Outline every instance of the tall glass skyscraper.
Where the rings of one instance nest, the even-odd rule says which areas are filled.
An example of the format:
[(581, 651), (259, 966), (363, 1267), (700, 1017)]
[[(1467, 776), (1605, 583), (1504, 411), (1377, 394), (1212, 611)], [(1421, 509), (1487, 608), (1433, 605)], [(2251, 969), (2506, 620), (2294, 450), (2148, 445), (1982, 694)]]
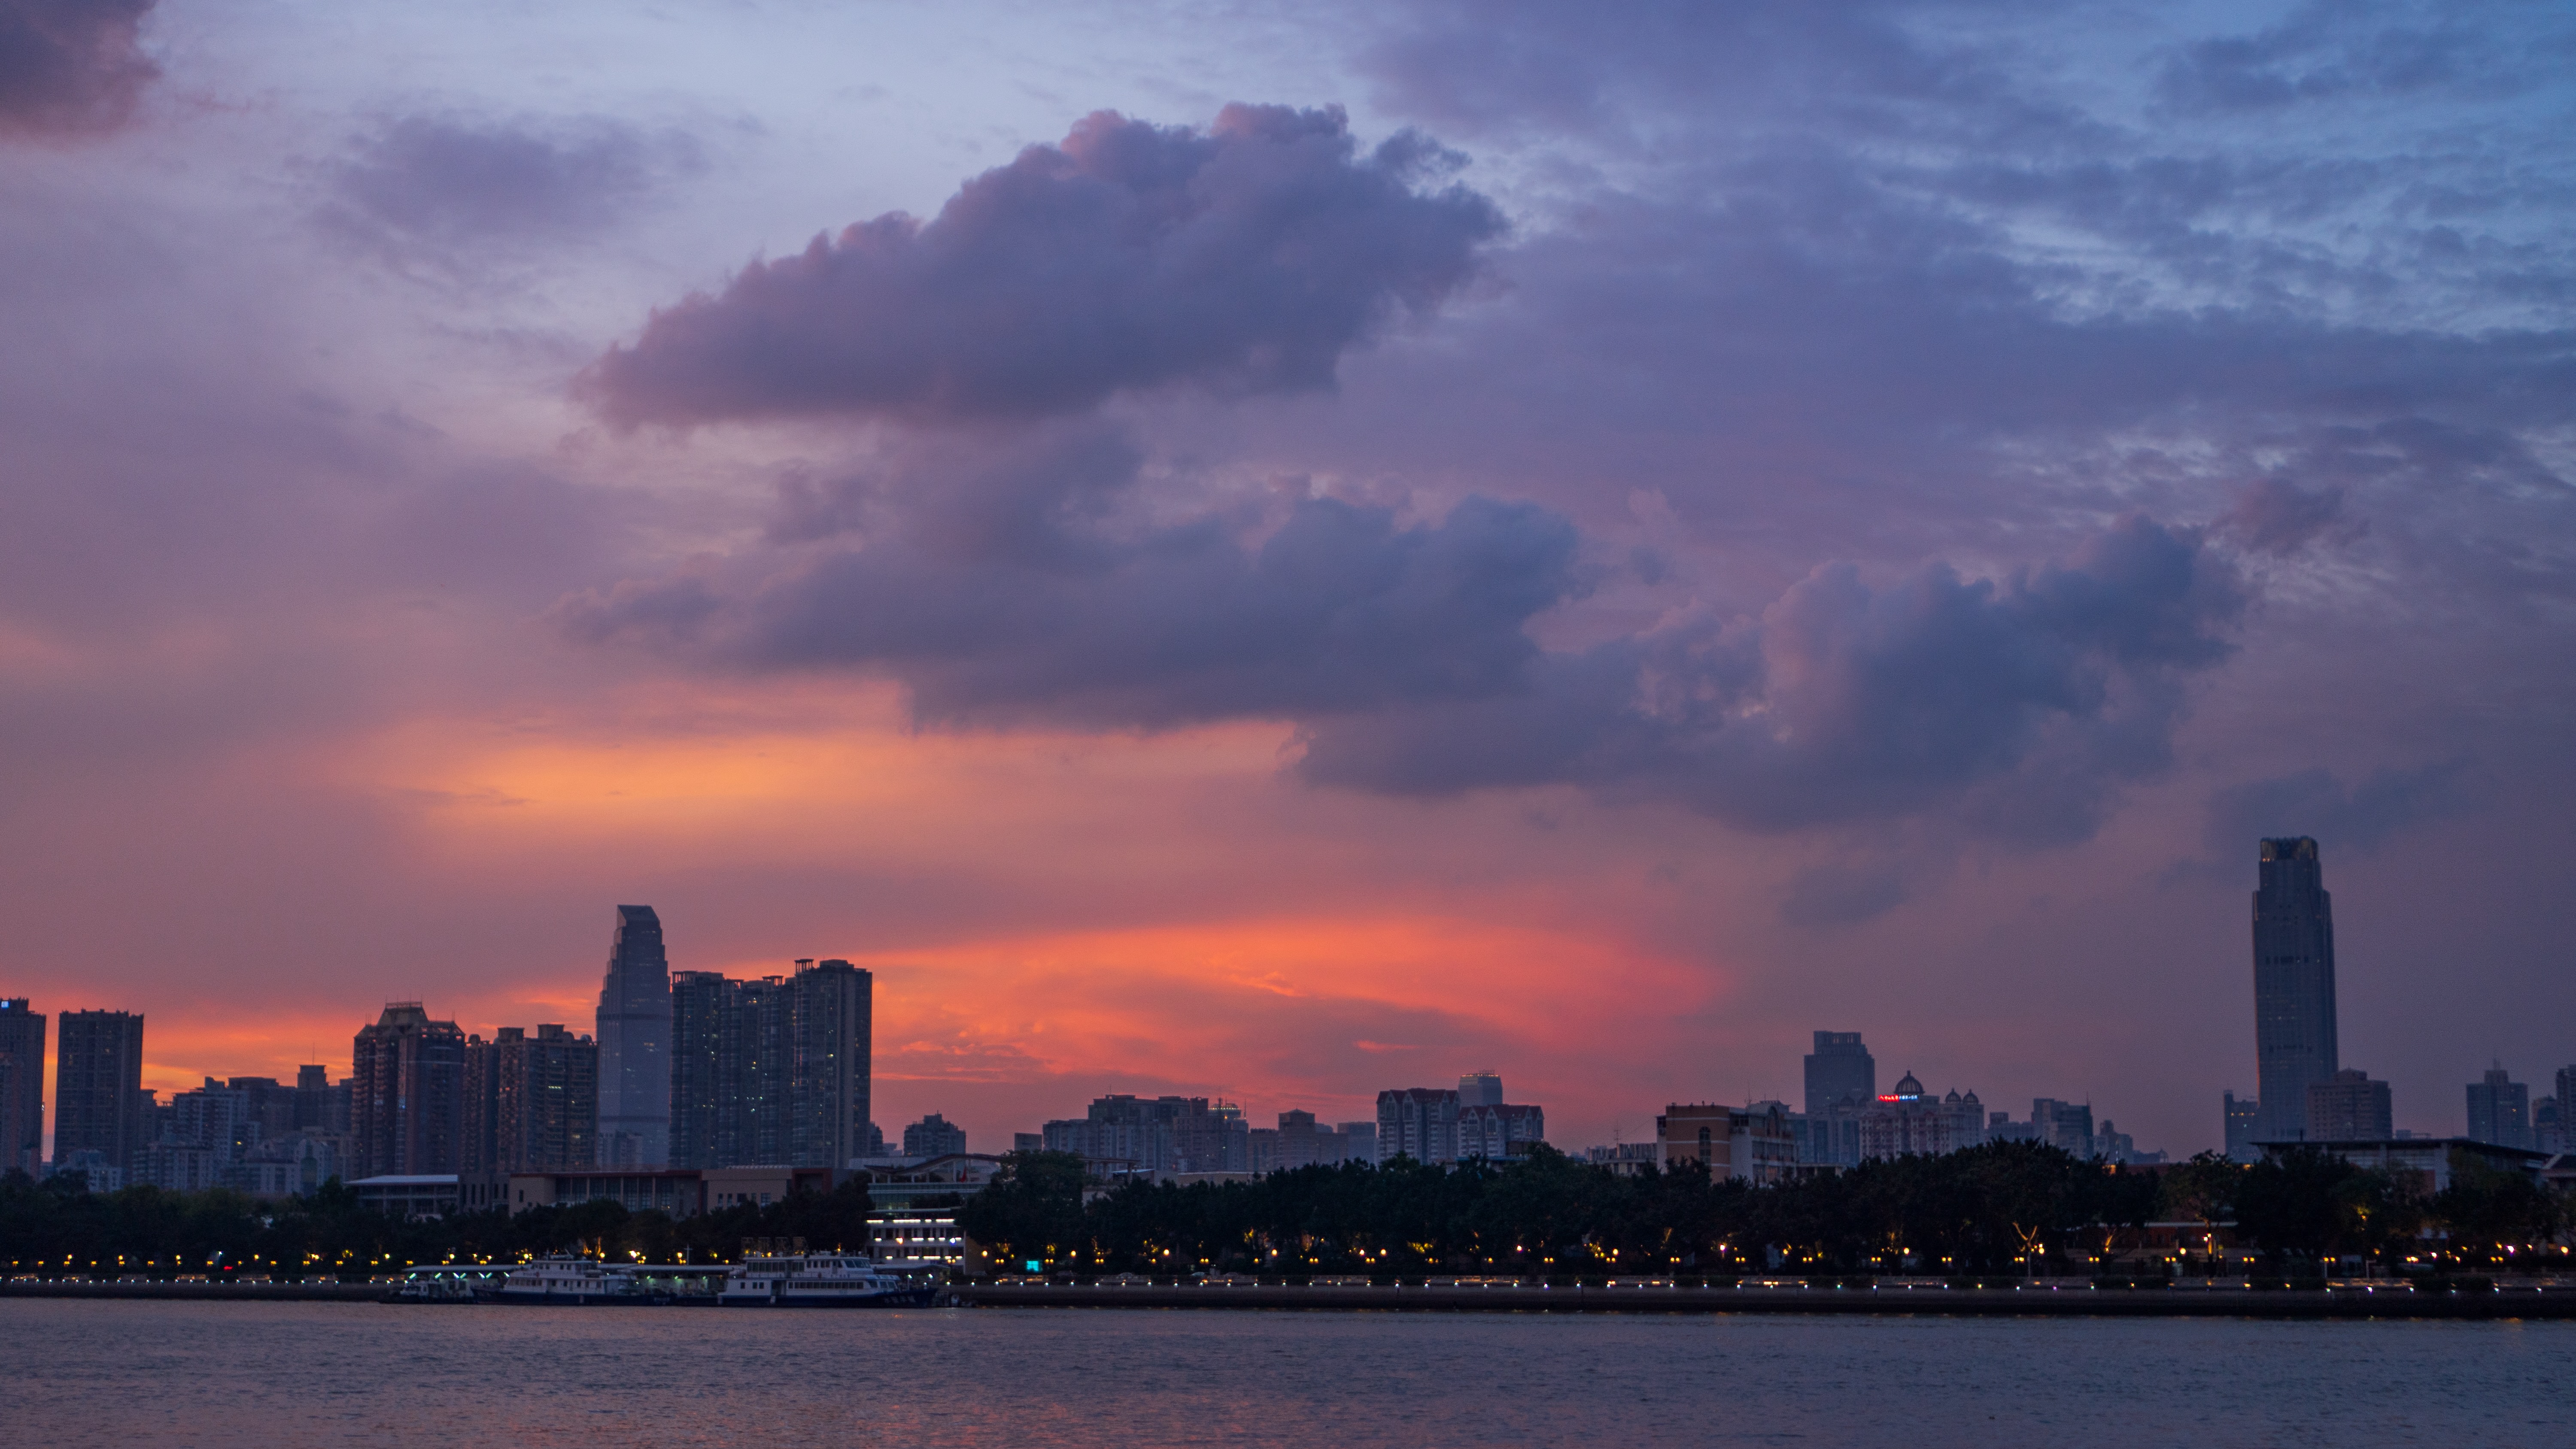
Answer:
[(601, 1165), (660, 1167), (668, 1164), (671, 1105), (671, 989), (661, 923), (650, 906), (620, 905), (597, 1014), (599, 1128), (596, 1148)]
[(2308, 1086), (2333, 1080), (2340, 1066), (2330, 894), (2323, 888), (2317, 843), (2309, 837), (2261, 840), (2252, 927), (2258, 1060), (2256, 1142), (2306, 1140)]

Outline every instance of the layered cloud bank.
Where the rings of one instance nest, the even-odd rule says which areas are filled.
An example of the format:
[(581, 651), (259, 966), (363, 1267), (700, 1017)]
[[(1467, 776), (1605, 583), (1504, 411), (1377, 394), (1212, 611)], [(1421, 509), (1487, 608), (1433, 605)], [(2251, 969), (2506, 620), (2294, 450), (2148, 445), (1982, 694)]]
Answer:
[(0, 0), (0, 756), (0, 993), (153, 1011), (158, 1084), (333, 1059), (384, 1000), (427, 996), (475, 1026), (582, 1019), (613, 900), (657, 904), (682, 965), (762, 971), (822, 953), (883, 967), (887, 1116), (947, 1109), (989, 1142), (1104, 1090), (1190, 1090), (1356, 1113), (1374, 1090), (1498, 1064), (1578, 1144), (1672, 1099), (1794, 1095), (1804, 1031), (1864, 1029), (1888, 1064), (1996, 1101), (2087, 1094), (2152, 1146), (2214, 1145), (2216, 1091), (2251, 1086), (2242, 914), (2253, 835), (2319, 835), (2346, 950), (2345, 1057), (2397, 1081), (2401, 1123), (2425, 1131), (2492, 1055), (2525, 1072), (2570, 1055), (2559, 888), (2576, 811), (2576, 227), (2576, 23), (2560, 5), (2289, 4), (2235, 16), (1887, 0), (1825, 6), (1173, 5), (1149, 28), (1079, 7), (935, 10), (213, 7)]

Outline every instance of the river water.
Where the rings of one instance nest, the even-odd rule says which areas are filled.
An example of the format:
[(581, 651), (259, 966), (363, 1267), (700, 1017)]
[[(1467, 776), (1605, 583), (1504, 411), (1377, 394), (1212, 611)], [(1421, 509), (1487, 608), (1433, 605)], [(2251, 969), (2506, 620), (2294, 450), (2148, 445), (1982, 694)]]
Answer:
[(1788, 1444), (1817, 1446), (2302, 1445), (2576, 1446), (2576, 1323), (2521, 1323), (1594, 1316), (1025, 1309), (826, 1312), (0, 1300), (0, 1419), (13, 1443), (44, 1445), (948, 1446), (1253, 1444), (1327, 1446)]

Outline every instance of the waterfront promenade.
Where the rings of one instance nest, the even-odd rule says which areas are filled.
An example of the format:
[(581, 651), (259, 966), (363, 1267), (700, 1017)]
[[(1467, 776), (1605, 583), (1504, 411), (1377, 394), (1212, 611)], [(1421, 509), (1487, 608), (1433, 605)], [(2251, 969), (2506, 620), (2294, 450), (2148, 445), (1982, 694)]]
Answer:
[(2234, 1285), (2099, 1289), (2088, 1282), (2036, 1280), (2016, 1287), (1961, 1288), (1938, 1282), (1883, 1282), (1863, 1287), (1822, 1287), (1790, 1282), (1695, 1288), (1658, 1284), (1547, 1287), (1511, 1283), (1409, 1286), (1200, 1284), (1195, 1285), (1003, 1283), (953, 1289), (956, 1301), (970, 1306), (1017, 1307), (1696, 1314), (1917, 1315), (2036, 1317), (2166, 1317), (2213, 1316), (2288, 1319), (2576, 1319), (2576, 1281), (2510, 1284), (2474, 1291), (2419, 1289), (2391, 1281), (2332, 1285), (2323, 1289), (2267, 1289)]

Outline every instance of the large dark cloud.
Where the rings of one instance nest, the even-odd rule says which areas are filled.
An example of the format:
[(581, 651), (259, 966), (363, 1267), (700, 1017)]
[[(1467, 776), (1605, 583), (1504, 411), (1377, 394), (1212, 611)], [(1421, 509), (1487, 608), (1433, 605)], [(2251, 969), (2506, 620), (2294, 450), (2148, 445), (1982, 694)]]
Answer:
[(1254, 542), (1240, 536), (1250, 520), (1205, 511), (1172, 523), (1140, 520), (1127, 505), (1140, 460), (1121, 435), (1085, 427), (1012, 446), (933, 444), (864, 477), (789, 491), (777, 534), (827, 539), (821, 547), (756, 554), (727, 569), (631, 585), (568, 605), (570, 627), (587, 639), (637, 638), (759, 667), (861, 667), (904, 680), (923, 719), (941, 724), (1047, 722), (1129, 729), (1244, 717), (1301, 718), (1420, 700), (1487, 696), (1516, 688), (1539, 651), (1524, 629), (1530, 618), (1583, 588), (1572, 527), (1538, 507), (1470, 498), (1437, 523), (1401, 525), (1389, 510), (1318, 497), (1294, 500)]
[(156, 0), (0, 0), (0, 136), (73, 134), (111, 129), (128, 119), (143, 87), (160, 73), (137, 45), (140, 24)]
[(1548, 658), (1530, 690), (1316, 725), (1300, 769), (1309, 780), (1376, 791), (1436, 795), (1485, 786), (1578, 783), (1630, 798), (1666, 798), (1752, 828), (1774, 830), (1903, 817), (1939, 807), (1970, 832), (2032, 843), (2089, 836), (2121, 785), (2166, 768), (2186, 678), (2221, 661), (2243, 597), (2232, 570), (2193, 535), (2135, 517), (2092, 539), (2067, 562), (1987, 581), (1935, 564), (1885, 587), (1873, 587), (1849, 564), (1821, 567), (1754, 618), (1686, 617), (1639, 636)]
[(815, 242), (804, 253), (746, 267), (720, 295), (698, 295), (654, 315), (633, 347), (614, 348), (580, 379), (580, 393), (615, 422), (684, 424), (809, 413), (944, 418), (1041, 415), (1084, 410), (1119, 392), (1187, 381), (1241, 393), (1329, 387), (1341, 355), (1403, 311), (1428, 312), (1471, 275), (1476, 247), (1503, 229), (1498, 211), (1475, 192), (1439, 180), (1454, 158), (1409, 132), (1361, 155), (1340, 112), (1235, 105), (1204, 131), (1156, 126), (1104, 112), (1085, 118), (1059, 146), (1038, 146), (966, 183), (931, 221), (890, 213)]

